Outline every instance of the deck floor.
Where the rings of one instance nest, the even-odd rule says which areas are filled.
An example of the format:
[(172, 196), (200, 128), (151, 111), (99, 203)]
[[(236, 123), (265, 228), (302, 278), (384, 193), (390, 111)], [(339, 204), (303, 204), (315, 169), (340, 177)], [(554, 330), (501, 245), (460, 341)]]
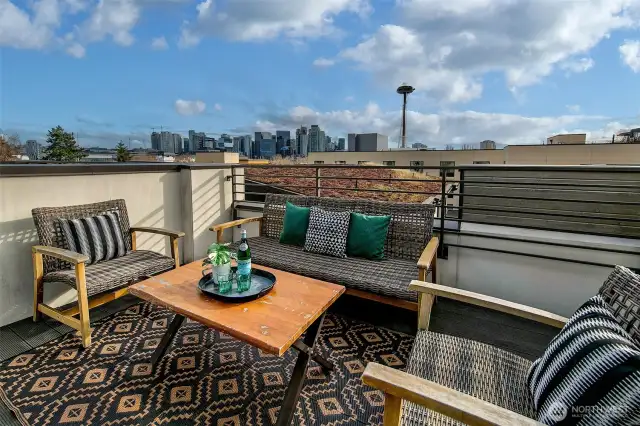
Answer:
[[(430, 330), (475, 340), (494, 345), (532, 360), (539, 356), (557, 331), (552, 327), (539, 324), (532, 321), (454, 301), (439, 299), (433, 308)], [(32, 349), (73, 330), (67, 326), (48, 319), (35, 324), (29, 318), (0, 328), (0, 362)], [(374, 325), (410, 334), (416, 334), (416, 313), (366, 300), (345, 295), (331, 308), (334, 312), (368, 322)], [(90, 311), (92, 323), (139, 302), (135, 296), (126, 296)], [(0, 403), (0, 426), (20, 425), (7, 407)]]

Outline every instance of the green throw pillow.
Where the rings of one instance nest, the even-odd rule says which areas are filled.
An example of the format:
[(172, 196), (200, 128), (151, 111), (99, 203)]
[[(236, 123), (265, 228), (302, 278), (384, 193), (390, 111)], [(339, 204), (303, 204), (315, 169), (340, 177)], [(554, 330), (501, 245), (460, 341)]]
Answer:
[(369, 259), (379, 260), (384, 258), (384, 246), (391, 218), (391, 216), (370, 216), (352, 212), (350, 217), (349, 230), (346, 253), (351, 257), (361, 257)]
[(305, 242), (307, 230), (309, 224), (310, 208), (298, 206), (286, 201), (286, 207), (283, 224), (283, 229), (280, 235), (279, 242), (285, 244), (292, 244), (294, 245), (303, 246)]

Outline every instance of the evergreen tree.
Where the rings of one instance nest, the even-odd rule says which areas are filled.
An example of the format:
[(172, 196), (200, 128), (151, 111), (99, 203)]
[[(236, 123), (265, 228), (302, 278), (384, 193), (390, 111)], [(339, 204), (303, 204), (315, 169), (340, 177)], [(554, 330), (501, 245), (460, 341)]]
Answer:
[(130, 161), (131, 157), (131, 156), (126, 147), (122, 141), (120, 141), (118, 145), (116, 147), (116, 151), (117, 161), (120, 162), (125, 162)]
[(46, 142), (49, 145), (44, 148), (44, 160), (66, 162), (76, 162), (86, 156), (83, 149), (78, 145), (73, 134), (65, 131), (61, 126), (58, 126), (49, 130)]

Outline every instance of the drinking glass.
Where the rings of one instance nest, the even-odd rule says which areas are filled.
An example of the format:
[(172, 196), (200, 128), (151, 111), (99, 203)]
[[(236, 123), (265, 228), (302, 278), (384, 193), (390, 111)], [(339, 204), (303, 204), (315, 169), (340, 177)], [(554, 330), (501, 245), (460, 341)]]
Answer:
[(249, 290), (251, 286), (251, 274), (236, 274), (237, 286), (237, 291), (239, 292), (243, 292)]
[(219, 293), (224, 294), (228, 293), (231, 291), (233, 283), (233, 274), (219, 274), (221, 275), (217, 275), (218, 287), (218, 289)]

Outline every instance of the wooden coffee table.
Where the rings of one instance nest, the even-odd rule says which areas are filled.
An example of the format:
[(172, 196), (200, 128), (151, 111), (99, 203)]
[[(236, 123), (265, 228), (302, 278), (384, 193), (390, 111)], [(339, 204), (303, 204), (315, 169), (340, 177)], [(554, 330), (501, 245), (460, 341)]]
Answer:
[[(197, 261), (137, 283), (129, 287), (129, 292), (140, 298), (172, 310), (176, 314), (151, 358), (154, 365), (160, 360), (186, 317), (228, 334), (239, 340), (244, 341), (267, 352), (281, 356), (291, 347), (295, 348), (299, 353), (276, 424), (282, 426), (290, 424), (300, 392), (303, 386), (309, 360), (313, 359), (326, 369), (332, 370), (331, 363), (319, 355), (313, 353), (314, 345), (321, 328), (325, 312), (345, 290), (343, 286), (257, 265), (253, 266), (271, 272), (276, 276), (276, 284), (269, 294), (259, 299), (244, 303), (231, 304), (215, 300), (201, 294), (197, 287), (201, 274), (201, 261)], [(304, 339), (299, 338), (306, 331)]]

